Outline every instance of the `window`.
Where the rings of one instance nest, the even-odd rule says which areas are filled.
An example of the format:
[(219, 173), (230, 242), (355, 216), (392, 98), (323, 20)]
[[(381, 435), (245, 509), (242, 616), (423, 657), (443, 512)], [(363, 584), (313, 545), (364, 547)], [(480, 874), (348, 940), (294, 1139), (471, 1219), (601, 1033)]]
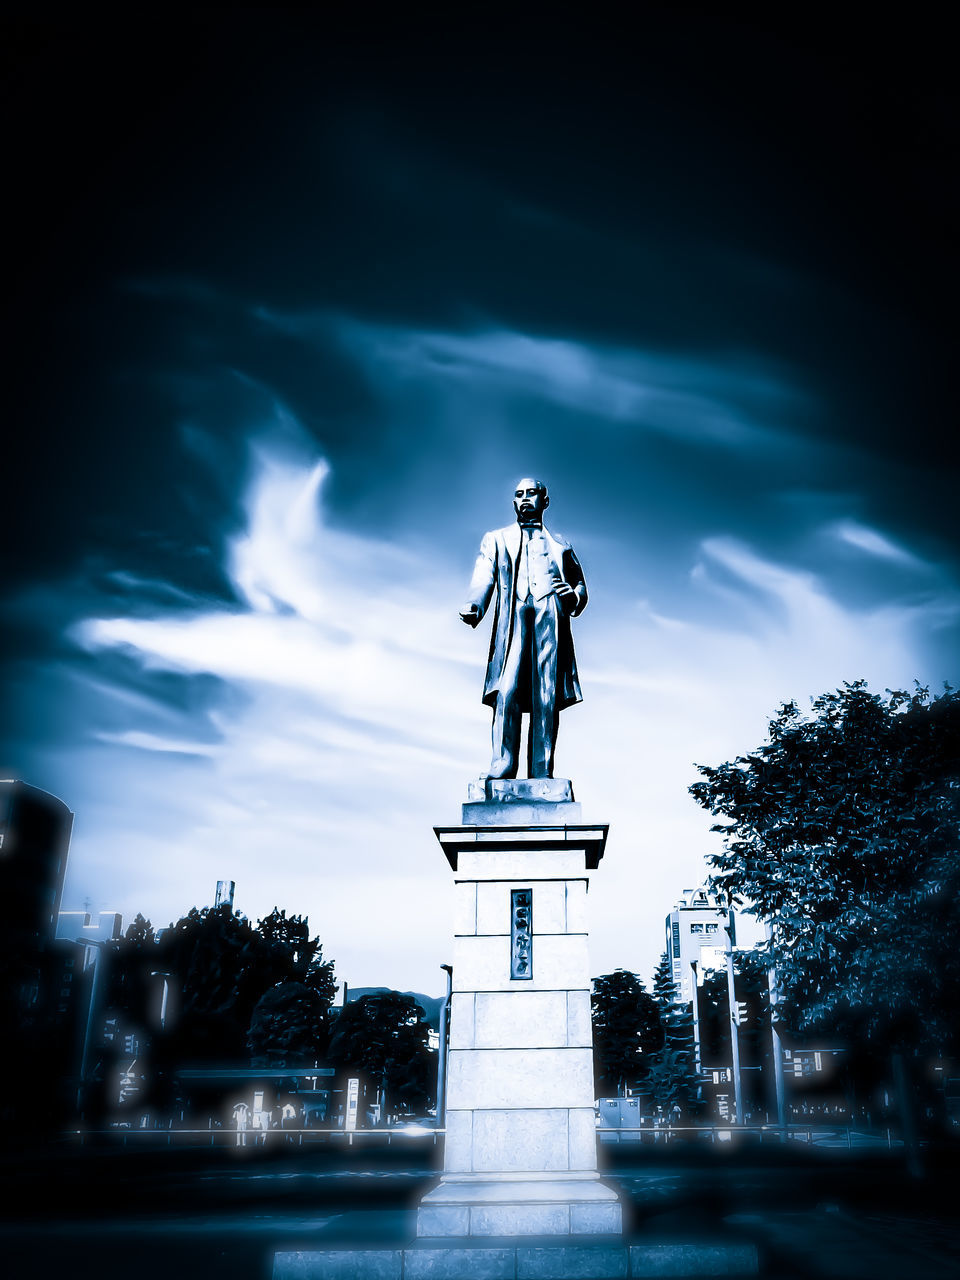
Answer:
[(718, 924), (715, 922), (711, 923), (707, 923), (705, 926), (705, 930), (707, 934), (716, 934), (718, 930)]
[(672, 925), (673, 953), (675, 957), (679, 957), (681, 952), (680, 941), (680, 931), (679, 922), (675, 921)]
[(704, 928), (703, 924), (695, 923), (696, 924), (691, 924), (690, 929), (691, 934), (701, 934), (704, 932)]

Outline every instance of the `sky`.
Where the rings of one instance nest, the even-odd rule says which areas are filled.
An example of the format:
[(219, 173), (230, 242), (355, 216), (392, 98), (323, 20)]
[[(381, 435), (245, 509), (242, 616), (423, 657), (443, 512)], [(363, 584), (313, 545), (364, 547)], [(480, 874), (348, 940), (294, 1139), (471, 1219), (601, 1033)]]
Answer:
[(7, 235), (8, 414), (5, 434), (0, 773), (57, 793), (76, 814), (63, 908), (144, 912), (158, 927), (213, 899), (217, 879), (236, 880), (236, 906), (254, 920), (276, 906), (307, 914), (342, 982), (440, 992), (450, 951), (451, 877), (432, 828), (458, 822), (468, 783), (489, 763), (489, 711), (480, 704), (489, 625), (472, 632), (457, 619), (482, 533), (511, 521), (514, 482), (532, 473), (550, 486), (548, 525), (576, 547), (591, 595), (573, 629), (585, 701), (562, 714), (556, 774), (571, 778), (586, 821), (611, 824), (606, 856), (591, 885), (591, 961), (596, 974), (624, 966), (649, 980), (663, 946), (663, 919), (683, 889), (701, 883), (718, 838), (687, 792), (697, 770), (757, 747), (776, 708), (863, 677), (874, 690), (957, 681), (960, 598), (956, 437), (948, 374), (955, 304), (956, 124), (944, 36), (920, 14), (910, 27), (776, 14), (753, 20), (650, 5), (635, 27), (470, 19), (411, 8), (366, 23), (251, 10), (174, 17), (9, 19), (4, 54), (13, 231)]

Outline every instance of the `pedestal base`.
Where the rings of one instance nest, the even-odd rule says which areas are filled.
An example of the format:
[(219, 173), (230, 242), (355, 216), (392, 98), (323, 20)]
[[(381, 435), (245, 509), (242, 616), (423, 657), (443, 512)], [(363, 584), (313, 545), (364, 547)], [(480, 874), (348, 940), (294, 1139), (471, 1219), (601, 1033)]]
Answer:
[(651, 1278), (737, 1277), (741, 1280), (758, 1275), (758, 1251), (753, 1243), (712, 1242), (612, 1243), (515, 1244), (508, 1241), (495, 1244), (433, 1245), (428, 1242), (391, 1249), (334, 1249), (275, 1253), (273, 1280), (518, 1280), (619, 1280)]
[(495, 779), (487, 778), (468, 785), (468, 802), (462, 806), (462, 820), (465, 825), (478, 824), (484, 826), (513, 826), (527, 824), (562, 826), (580, 824), (581, 807), (574, 799), (572, 785), (569, 779), (540, 778), (524, 779)]
[(616, 1193), (597, 1179), (537, 1179), (482, 1181), (445, 1179), (422, 1199), (417, 1218), (417, 1237), (450, 1238), (619, 1235), (622, 1231), (622, 1209)]

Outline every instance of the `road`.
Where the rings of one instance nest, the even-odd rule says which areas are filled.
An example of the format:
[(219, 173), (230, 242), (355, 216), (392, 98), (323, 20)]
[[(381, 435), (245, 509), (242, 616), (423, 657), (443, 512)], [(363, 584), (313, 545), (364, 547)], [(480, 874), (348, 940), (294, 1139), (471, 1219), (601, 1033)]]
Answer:
[[(7, 1156), (0, 1163), (0, 1256), (5, 1277), (38, 1280), (110, 1276), (115, 1268), (140, 1280), (216, 1280), (269, 1280), (273, 1251), (360, 1242), (388, 1244), (411, 1234), (413, 1207), (435, 1178), (432, 1152), (363, 1155), (364, 1164), (326, 1153), (253, 1153), (182, 1151), (59, 1150)], [(609, 1154), (605, 1177), (620, 1190), (628, 1211), (630, 1232), (644, 1240), (691, 1240), (703, 1236), (754, 1240), (760, 1248), (764, 1275), (770, 1278), (844, 1277), (848, 1280), (900, 1280), (914, 1273), (939, 1277), (960, 1276), (960, 1238), (952, 1196), (953, 1152), (930, 1158), (928, 1176), (919, 1184), (907, 1178), (897, 1153), (682, 1151), (627, 1151)]]

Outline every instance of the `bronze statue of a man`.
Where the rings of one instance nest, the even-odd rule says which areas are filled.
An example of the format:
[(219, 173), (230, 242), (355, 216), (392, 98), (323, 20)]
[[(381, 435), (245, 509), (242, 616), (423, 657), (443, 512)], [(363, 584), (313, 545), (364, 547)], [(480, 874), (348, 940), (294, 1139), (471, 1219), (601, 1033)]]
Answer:
[(473, 628), (481, 621), (495, 591), (496, 607), (482, 701), (493, 708), (493, 752), (489, 778), (517, 777), (522, 712), (529, 712), (528, 777), (552, 778), (559, 711), (582, 700), (569, 621), (587, 606), (587, 591), (581, 566), (569, 543), (543, 528), (543, 514), (550, 501), (545, 484), (527, 477), (519, 481), (513, 497), (518, 523), (484, 534), (469, 590), (469, 599), (459, 616)]

